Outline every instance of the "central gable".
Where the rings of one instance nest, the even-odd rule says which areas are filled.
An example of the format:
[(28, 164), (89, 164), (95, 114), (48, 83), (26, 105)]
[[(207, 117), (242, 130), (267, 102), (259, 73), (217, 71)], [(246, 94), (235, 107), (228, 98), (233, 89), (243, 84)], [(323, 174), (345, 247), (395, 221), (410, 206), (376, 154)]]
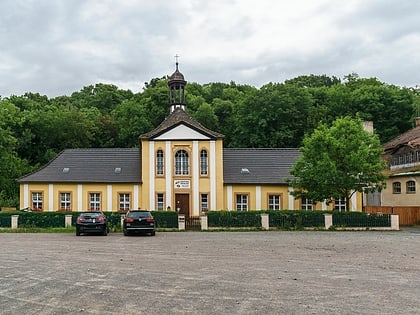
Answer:
[(208, 136), (201, 133), (183, 124), (180, 124), (172, 129), (168, 130), (165, 132), (156, 137), (155, 136), (155, 140), (175, 140), (173, 139), (180, 140), (206, 140), (210, 139)]

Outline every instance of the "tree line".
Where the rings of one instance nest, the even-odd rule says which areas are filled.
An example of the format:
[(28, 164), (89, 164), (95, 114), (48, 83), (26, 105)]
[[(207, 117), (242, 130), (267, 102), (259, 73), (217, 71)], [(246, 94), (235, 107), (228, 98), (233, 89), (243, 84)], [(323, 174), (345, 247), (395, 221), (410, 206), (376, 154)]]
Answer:
[[(356, 74), (351, 74), (342, 79), (320, 75), (299, 76), (281, 83), (269, 83), (259, 88), (248, 85), (241, 85), (234, 82), (201, 84), (189, 82), (186, 86), (186, 111), (204, 126), (225, 135), (224, 147), (300, 147), (305, 135), (309, 134), (321, 124), (331, 124), (336, 118), (347, 116), (373, 121), (376, 132), (383, 143), (412, 128), (420, 103), (420, 91), (387, 84), (375, 78), (361, 78)], [(101, 83), (87, 86), (69, 96), (49, 97), (29, 92), (19, 96), (0, 97), (0, 206), (18, 206), (18, 186), (15, 179), (42, 166), (66, 148), (138, 147), (138, 136), (158, 126), (169, 113), (168, 77), (150, 79), (139, 93), (121, 89), (114, 85)]]

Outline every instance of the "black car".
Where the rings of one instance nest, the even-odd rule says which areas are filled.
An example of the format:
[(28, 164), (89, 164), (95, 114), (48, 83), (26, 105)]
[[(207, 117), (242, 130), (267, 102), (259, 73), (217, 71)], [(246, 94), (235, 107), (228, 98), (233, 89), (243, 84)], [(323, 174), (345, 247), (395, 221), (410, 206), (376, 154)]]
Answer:
[(146, 234), (147, 233), (154, 237), (155, 233), (155, 222), (153, 217), (150, 211), (144, 210), (131, 210), (127, 212), (127, 213), (125, 218), (123, 222), (123, 231), (125, 236), (126, 236), (132, 233), (142, 233)]
[(108, 230), (107, 221), (105, 215), (101, 212), (96, 211), (94, 212), (85, 212), (81, 213), (77, 219), (76, 224), (76, 236), (80, 236), (83, 233), (99, 233), (105, 236), (108, 234)]

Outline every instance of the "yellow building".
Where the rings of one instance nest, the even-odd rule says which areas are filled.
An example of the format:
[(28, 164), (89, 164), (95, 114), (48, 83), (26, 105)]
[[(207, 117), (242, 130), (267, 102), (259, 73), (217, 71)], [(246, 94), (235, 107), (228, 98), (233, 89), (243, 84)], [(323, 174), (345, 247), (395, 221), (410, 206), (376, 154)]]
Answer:
[[(175, 210), (187, 217), (194, 216), (209, 210), (234, 210), (239, 211), (272, 209), (277, 210), (288, 209), (323, 210), (332, 209), (345, 210), (346, 200), (336, 200), (335, 204), (328, 206), (324, 203), (314, 205), (308, 200), (295, 200), (286, 182), (290, 177), (289, 170), (299, 155), (298, 148), (248, 149), (243, 148), (233, 149), (223, 147), (223, 134), (205, 128), (185, 112), (185, 82), (183, 74), (179, 72), (177, 62), (176, 70), (169, 79), (170, 101), (170, 115), (155, 129), (140, 136), (138, 148), (66, 149), (48, 164), (39, 170), (18, 179), (20, 186), (20, 200), (21, 208), (46, 211), (64, 210), (69, 211), (99, 210), (104, 211), (127, 211), (128, 209)], [(360, 194), (354, 194), (350, 203), (351, 211), (362, 209)]]

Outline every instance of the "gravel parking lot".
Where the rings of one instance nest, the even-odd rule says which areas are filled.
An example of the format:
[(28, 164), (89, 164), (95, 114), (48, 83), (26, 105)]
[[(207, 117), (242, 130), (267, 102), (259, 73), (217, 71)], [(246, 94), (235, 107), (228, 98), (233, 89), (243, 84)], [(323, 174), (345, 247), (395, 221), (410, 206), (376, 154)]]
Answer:
[(0, 234), (0, 314), (420, 314), (420, 234), (418, 230), (404, 230), (397, 232), (174, 232), (157, 233), (155, 237), (139, 236), (125, 237), (120, 233), (112, 233), (107, 236), (76, 236), (72, 234)]

